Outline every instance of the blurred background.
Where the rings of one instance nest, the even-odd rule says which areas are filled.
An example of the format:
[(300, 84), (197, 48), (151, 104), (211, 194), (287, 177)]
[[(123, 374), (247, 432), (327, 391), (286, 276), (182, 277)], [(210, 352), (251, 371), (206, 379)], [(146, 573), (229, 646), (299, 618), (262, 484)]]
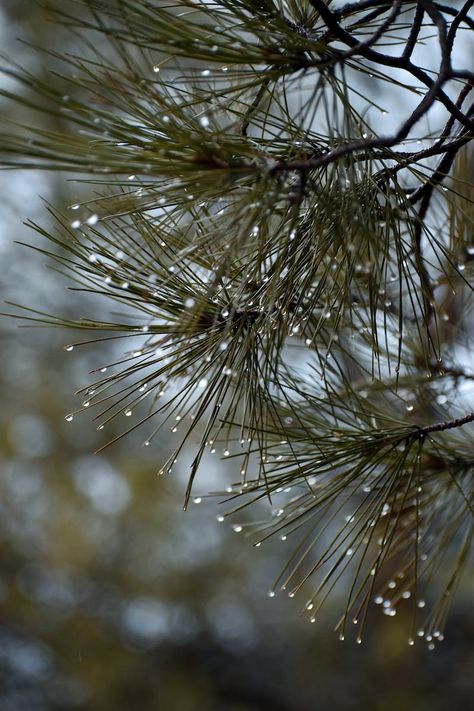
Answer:
[[(0, 437), (0, 711), (100, 710), (227, 711), (311, 711), (337, 709), (444, 711), (468, 708), (474, 690), (472, 682), (474, 628), (468, 596), (461, 591), (452, 611), (444, 642), (431, 652), (423, 645), (409, 647), (403, 619), (374, 614), (363, 645), (340, 641), (332, 630), (340, 611), (337, 599), (325, 607), (320, 621), (311, 625), (300, 615), (304, 600), (268, 596), (268, 589), (288, 553), (290, 543), (278, 540), (255, 550), (229, 523), (219, 523), (219, 499), (202, 497), (184, 514), (182, 508), (186, 470), (159, 478), (160, 444), (146, 450), (131, 436), (97, 456), (92, 453), (106, 441), (89, 416), (65, 422), (65, 415), (80, 405), (73, 392), (90, 382), (89, 372), (111, 359), (111, 349), (63, 350), (72, 335), (60, 329), (21, 328), (14, 320), (0, 319), (1, 388)], [(48, 226), (45, 200), (65, 210), (87, 192), (87, 187), (66, 180), (66, 176), (12, 171), (0, 173), (0, 276), (3, 298), (54, 313), (79, 313), (78, 295), (67, 290), (64, 279), (47, 266), (43, 257), (14, 241), (40, 244), (38, 237), (21, 222), (27, 218)], [(0, 9), (0, 41), (3, 55), (41, 74), (41, 61), (30, 47), (35, 44), (64, 50), (64, 38), (34, 0), (3, 0)], [(217, 457), (206, 465), (197, 489), (226, 489), (230, 475)], [(26, 120), (2, 99), (1, 112), (5, 120)]]

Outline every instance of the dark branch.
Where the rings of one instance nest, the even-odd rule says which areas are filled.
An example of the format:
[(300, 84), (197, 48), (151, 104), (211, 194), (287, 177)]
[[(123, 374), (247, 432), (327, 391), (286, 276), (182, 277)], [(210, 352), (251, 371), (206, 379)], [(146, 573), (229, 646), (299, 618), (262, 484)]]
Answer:
[(461, 427), (474, 421), (474, 411), (463, 417), (457, 418), (447, 421), (423, 427), (418, 429), (417, 432), (419, 436), (423, 436), (431, 433), (444, 431)]

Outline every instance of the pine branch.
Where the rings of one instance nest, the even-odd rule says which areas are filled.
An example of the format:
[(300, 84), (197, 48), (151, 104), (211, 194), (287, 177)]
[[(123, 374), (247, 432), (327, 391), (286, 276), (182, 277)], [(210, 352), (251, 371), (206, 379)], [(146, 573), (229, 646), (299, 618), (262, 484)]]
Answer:
[[(470, 166), (473, 133), (472, 70), (451, 65), (461, 32), (473, 32), (470, 0), (459, 8), (431, 1), (365, 0), (336, 8), (322, 0), (288, 3), (223, 0), (213, 3), (182, 0), (165, 5), (138, 0), (79, 0), (59, 10), (56, 18), (84, 42), (75, 54), (44, 53), (53, 69), (47, 80), (8, 63), (4, 70), (18, 88), (2, 95), (23, 111), (19, 125), (5, 123), (0, 140), (2, 166), (67, 171), (92, 186), (88, 202), (48, 213), (55, 227), (31, 226), (50, 247), (37, 247), (68, 280), (77, 297), (104, 298), (114, 309), (107, 318), (66, 318), (27, 306), (10, 306), (28, 325), (77, 329), (81, 334), (65, 350), (111, 341), (124, 344), (124, 352), (95, 370), (92, 381), (78, 392), (83, 404), (66, 416), (68, 422), (92, 410), (100, 432), (122, 415), (129, 426), (100, 449), (141, 427), (146, 447), (162, 436), (168, 449), (158, 468), (165, 475), (180, 466), (184, 446), (194, 447), (184, 505), (189, 506), (206, 457), (218, 452), (238, 464), (239, 481), (222, 495), (235, 520), (259, 501), (270, 505), (269, 521), (233, 524), (259, 546), (275, 535), (297, 541), (270, 593), (282, 588), (292, 596), (313, 586), (305, 610), (311, 620), (342, 581), (348, 597), (338, 627), (342, 639), (352, 617), (360, 641), (373, 602), (392, 618), (401, 605), (412, 605), (411, 645), (418, 634), (431, 646), (442, 637), (450, 597), (466, 565), (472, 538), (472, 375), (466, 354), (472, 352), (473, 175)], [(400, 105), (390, 130), (383, 128), (384, 102), (391, 97)], [(420, 64), (416, 49), (423, 44), (441, 55), (436, 67), (427, 52)], [(430, 589), (426, 619), (418, 622)], [(62, 129), (50, 128), (52, 116)]]
[(474, 413), (469, 413), (463, 417), (457, 418), (444, 422), (427, 426), (420, 429), (419, 432), (420, 435), (424, 435), (435, 432), (440, 432), (455, 428), (461, 427), (469, 423), (474, 421)]

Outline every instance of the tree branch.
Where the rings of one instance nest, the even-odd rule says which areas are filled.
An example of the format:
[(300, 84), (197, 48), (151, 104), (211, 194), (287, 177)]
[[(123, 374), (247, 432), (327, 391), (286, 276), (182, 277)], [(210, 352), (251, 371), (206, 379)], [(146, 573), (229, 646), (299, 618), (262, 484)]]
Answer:
[(417, 431), (418, 435), (423, 436), (431, 433), (444, 431), (461, 427), (474, 421), (474, 412), (471, 412), (463, 417), (457, 418), (440, 423), (435, 424), (419, 428)]

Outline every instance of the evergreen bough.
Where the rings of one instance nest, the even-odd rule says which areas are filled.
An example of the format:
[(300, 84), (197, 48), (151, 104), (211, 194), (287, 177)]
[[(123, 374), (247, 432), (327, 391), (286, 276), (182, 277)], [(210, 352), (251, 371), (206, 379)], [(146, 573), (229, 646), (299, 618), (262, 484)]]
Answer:
[[(180, 441), (159, 471), (170, 473), (186, 441), (195, 450), (184, 505), (189, 502), (199, 467), (208, 449), (236, 461), (237, 482), (226, 495), (226, 512), (257, 546), (275, 534), (294, 542), (291, 555), (269, 593), (311, 591), (304, 608), (312, 623), (328, 595), (347, 596), (337, 628), (342, 639), (354, 621), (359, 642), (373, 601), (392, 617), (400, 606), (412, 606), (409, 643), (422, 636), (430, 646), (442, 639), (446, 615), (472, 545), (473, 426), (472, 283), (474, 256), (472, 139), (474, 124), (471, 0), (463, 4), (370, 0), (340, 4), (318, 0), (236, 0), (159, 2), (151, 0), (72, 0), (55, 10), (56, 20), (71, 30), (72, 51), (50, 52), (53, 81), (4, 62), (4, 71), (19, 82), (19, 91), (2, 94), (44, 114), (45, 120), (4, 131), (0, 138), (2, 166), (66, 171), (94, 186), (88, 201), (54, 213), (56, 231), (31, 225), (53, 244), (48, 253), (79, 290), (102, 296), (121, 307), (112, 320), (51, 316), (22, 304), (22, 317), (36, 323), (84, 330), (87, 338), (69, 346), (121, 338), (125, 353), (83, 390), (83, 409), (94, 409), (101, 430), (115, 417), (130, 416), (128, 431), (141, 427), (147, 447), (164, 426)], [(238, 512), (262, 499), (269, 508), (268, 521), (240, 523)]]

